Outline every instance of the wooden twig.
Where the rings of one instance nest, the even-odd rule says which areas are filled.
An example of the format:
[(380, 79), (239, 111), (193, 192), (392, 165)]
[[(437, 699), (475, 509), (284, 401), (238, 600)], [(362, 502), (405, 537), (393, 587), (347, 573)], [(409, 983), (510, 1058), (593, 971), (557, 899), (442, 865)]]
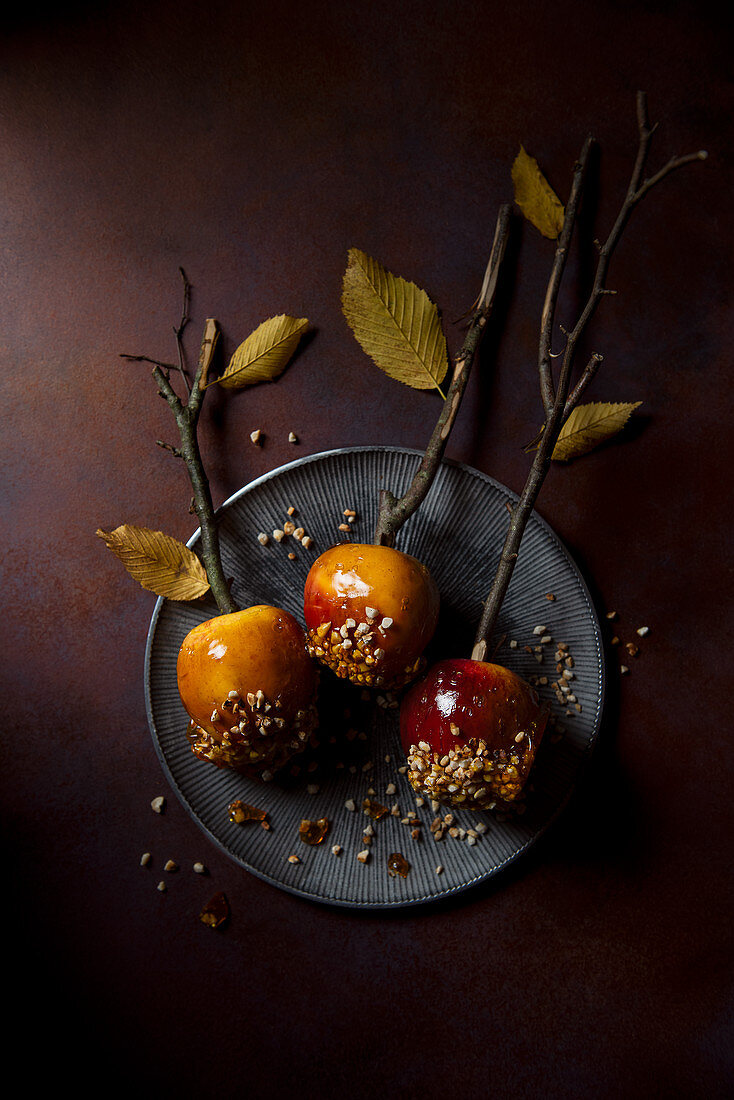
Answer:
[(231, 613), (238, 610), (223, 570), (216, 517), (208, 479), (203, 464), (198, 443), (197, 427), (204, 396), (204, 389), (201, 383), (205, 379), (215, 353), (219, 337), (219, 326), (215, 319), (206, 320), (195, 377), (190, 387), (186, 379), (182, 343), (183, 330), (188, 320), (188, 283), (182, 270), (185, 286), (184, 308), (180, 325), (175, 330), (180, 353), (180, 371), (186, 382), (187, 399), (184, 403), (177, 394), (170, 380), (170, 370), (178, 369), (143, 356), (123, 355), (126, 360), (153, 363), (152, 375), (156, 382), (159, 395), (166, 400), (175, 418), (181, 441), (180, 449), (156, 440), (158, 445), (171, 452), (185, 462), (193, 491), (192, 507), (199, 520), (201, 532), (201, 556), (214, 597), (221, 614)]
[(475, 357), (495, 301), (499, 271), (504, 256), (509, 235), (510, 206), (504, 203), (499, 210), (491, 254), (484, 276), (481, 292), (469, 323), (463, 345), (455, 360), (452, 378), (438, 419), (420, 465), (406, 493), (398, 499), (390, 490), (382, 490), (377, 524), (373, 542), (378, 545), (393, 546), (399, 529), (414, 513), (425, 498), (436, 475), (458, 412)]
[(636, 158), (625, 197), (613, 226), (605, 242), (599, 246), (594, 281), (587, 300), (573, 328), (564, 331), (566, 338), (557, 385), (553, 382), (550, 345), (558, 294), (582, 190), (591, 140), (587, 139), (574, 171), (572, 190), (556, 252), (543, 306), (539, 351), (539, 377), (545, 420), (525, 486), (516, 505), (513, 509), (493, 584), (486, 600), (476, 634), (472, 656), (473, 660), (484, 660), (488, 651), (488, 644), (515, 567), (524, 530), (551, 463), (553, 451), (562, 427), (597, 370), (602, 358), (597, 352), (592, 355), (573, 390), (570, 384), (576, 349), (602, 298), (609, 294), (606, 283), (610, 261), (633, 210), (655, 185), (679, 167), (692, 162), (707, 159), (704, 151), (673, 158), (651, 178), (643, 179), (654, 127), (649, 124), (646, 95), (640, 91), (637, 97), (638, 145)]

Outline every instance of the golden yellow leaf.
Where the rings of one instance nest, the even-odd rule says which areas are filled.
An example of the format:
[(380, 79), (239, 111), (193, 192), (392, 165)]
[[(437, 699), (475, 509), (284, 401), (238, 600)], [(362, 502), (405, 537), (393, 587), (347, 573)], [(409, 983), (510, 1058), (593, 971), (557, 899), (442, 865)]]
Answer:
[(279, 315), (263, 322), (235, 351), (227, 368), (217, 381), (225, 388), (238, 388), (266, 381), (272, 381), (282, 373), (293, 354), (300, 339), (309, 324), (308, 319)]
[(512, 167), (512, 177), (515, 194), (515, 200), (525, 217), (545, 236), (550, 239), (555, 239), (560, 235), (564, 221), (564, 207), (550, 186), (540, 170), (537, 161), (527, 153), (522, 145)]
[(196, 554), (179, 541), (158, 531), (128, 524), (124, 524), (109, 532), (98, 529), (96, 533), (122, 562), (129, 573), (144, 588), (169, 599), (186, 601), (195, 599), (207, 592), (210, 587), (204, 567)]
[(423, 290), (388, 271), (377, 262), (358, 249), (352, 247), (348, 254), (348, 262), (343, 281), (342, 306), (344, 315), (361, 347), (377, 366), (392, 378), (410, 387), (422, 390), (436, 388), (443, 397), (440, 387), (448, 368), (448, 357), (445, 338), (437, 308)]
[(614, 435), (622, 429), (632, 413), (641, 403), (608, 403), (597, 402), (575, 407), (560, 432), (552, 454), (553, 459), (559, 461), (567, 461), (586, 453)]

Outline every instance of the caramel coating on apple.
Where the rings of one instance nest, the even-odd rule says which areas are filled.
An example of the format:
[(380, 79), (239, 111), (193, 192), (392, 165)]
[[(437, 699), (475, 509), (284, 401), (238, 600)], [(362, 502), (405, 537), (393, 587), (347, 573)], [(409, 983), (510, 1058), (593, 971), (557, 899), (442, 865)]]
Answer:
[(304, 606), (310, 654), (339, 676), (361, 686), (394, 690), (415, 679), (425, 665), (422, 655), (436, 628), (440, 603), (438, 589), (427, 568), (415, 558), (393, 548), (366, 544), (343, 543), (330, 548), (315, 561), (307, 577), (304, 595)]
[(503, 666), (461, 659), (442, 661), (430, 670), (426, 678), (410, 690), (401, 707), (401, 739), (408, 763), (408, 778), (416, 791), (437, 801), (479, 809), (490, 807), (496, 802), (513, 803), (521, 796), (548, 720), (549, 705), (539, 705), (536, 693), (524, 680)]
[(257, 605), (244, 610), (211, 619), (192, 629), (183, 641), (177, 660), (178, 691), (190, 719), (187, 735), (195, 755), (218, 766), (231, 768), (266, 780), (312, 741), (317, 722), (316, 699), (319, 675), (307, 652), (304, 633), (294, 617), (283, 610), (267, 605)]

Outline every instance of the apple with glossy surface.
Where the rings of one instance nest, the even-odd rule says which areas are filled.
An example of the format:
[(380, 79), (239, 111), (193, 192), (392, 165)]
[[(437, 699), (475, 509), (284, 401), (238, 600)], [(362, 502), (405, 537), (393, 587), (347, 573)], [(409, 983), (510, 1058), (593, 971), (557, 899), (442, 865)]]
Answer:
[(549, 704), (540, 705), (534, 689), (513, 672), (499, 665), (467, 659), (449, 659), (434, 665), (423, 680), (413, 686), (402, 701), (400, 715), (401, 742), (407, 758), (409, 781), (416, 792), (435, 801), (476, 809), (494, 808), (493, 804), (514, 804), (521, 795), (545, 729), (550, 709)]
[(425, 666), (423, 651), (435, 632), (438, 619), (440, 600), (438, 589), (427, 568), (415, 558), (391, 547), (369, 544), (341, 543), (324, 552), (311, 567), (305, 584), (304, 607), (309, 653), (338, 676), (360, 686), (390, 691), (401, 688), (414, 679)]
[(227, 767), (266, 780), (293, 757), (311, 744), (318, 721), (317, 710), (318, 671), (307, 653), (305, 634), (295, 618), (284, 610), (267, 605), (257, 605), (238, 612), (220, 615), (193, 628), (182, 642), (177, 661), (178, 690), (190, 720), (187, 736), (195, 756), (221, 767)]

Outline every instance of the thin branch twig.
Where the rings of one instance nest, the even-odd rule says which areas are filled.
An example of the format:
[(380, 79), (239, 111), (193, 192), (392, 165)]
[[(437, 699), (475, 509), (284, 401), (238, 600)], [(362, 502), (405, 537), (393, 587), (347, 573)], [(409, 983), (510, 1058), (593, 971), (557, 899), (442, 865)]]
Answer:
[(500, 267), (504, 256), (509, 235), (510, 206), (504, 203), (499, 209), (491, 255), (485, 272), (481, 292), (468, 327), (462, 348), (455, 360), (453, 374), (442, 409), (420, 465), (406, 493), (400, 499), (388, 490), (381, 491), (378, 520), (373, 541), (378, 545), (393, 546), (399, 529), (416, 511), (426, 496), (437, 472), (460, 406), (472, 366), (494, 304)]
[[(193, 509), (199, 520), (201, 532), (201, 556), (214, 598), (221, 613), (230, 613), (238, 610), (223, 570), (216, 516), (208, 480), (203, 464), (198, 442), (197, 430), (204, 394), (201, 380), (206, 377), (216, 350), (219, 337), (219, 327), (216, 320), (209, 318), (206, 322), (195, 376), (191, 386), (186, 382), (188, 396), (186, 403), (181, 400), (170, 381), (169, 372), (174, 368), (143, 356), (122, 356), (129, 361), (153, 363), (152, 375), (158, 387), (158, 394), (166, 400), (175, 418), (181, 441), (180, 449), (157, 440), (157, 444), (184, 460), (193, 491)], [(181, 323), (176, 331), (177, 342), (181, 342), (184, 327), (187, 322), (188, 283), (182, 270), (185, 286), (184, 308)], [(185, 363), (181, 347), (181, 372), (185, 379)]]
[[(482, 661), (486, 657), (489, 639), (494, 628), (515, 567), (524, 530), (551, 463), (553, 451), (563, 424), (593, 377), (602, 359), (596, 352), (592, 355), (573, 390), (569, 394), (571, 375), (576, 349), (601, 299), (610, 293), (606, 287), (609, 263), (634, 208), (655, 185), (676, 169), (694, 161), (707, 159), (704, 151), (673, 158), (651, 178), (642, 180), (655, 127), (649, 124), (646, 95), (640, 91), (637, 96), (638, 145), (636, 158), (626, 194), (614, 224), (604, 244), (599, 246), (594, 282), (587, 300), (572, 330), (568, 332), (557, 385), (554, 389), (550, 371), (550, 336), (567, 249), (574, 227), (586, 164), (583, 150), (574, 171), (573, 206), (569, 203), (546, 294), (541, 321), (539, 371), (545, 421), (527, 480), (516, 506), (511, 511), (511, 517), (494, 580), (485, 604), (475, 637), (472, 659)], [(583, 148), (588, 152), (589, 138)], [(563, 243), (564, 252), (558, 256)]]

